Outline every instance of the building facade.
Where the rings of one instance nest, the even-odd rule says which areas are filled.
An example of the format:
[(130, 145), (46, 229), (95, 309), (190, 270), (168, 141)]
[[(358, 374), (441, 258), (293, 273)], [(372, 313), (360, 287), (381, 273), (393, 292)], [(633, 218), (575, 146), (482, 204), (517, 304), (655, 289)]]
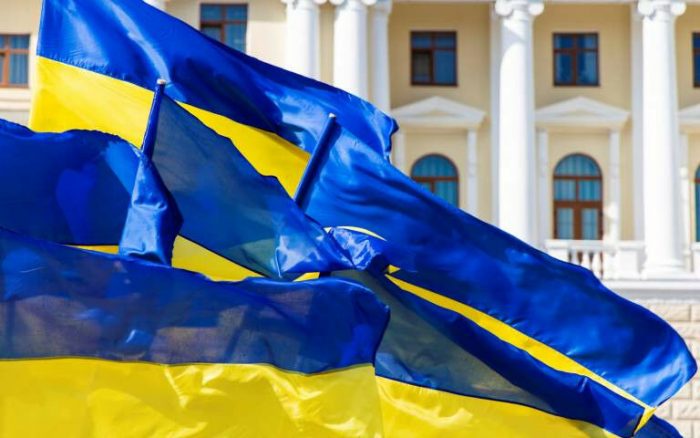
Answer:
[[(700, 349), (700, 3), (665, 0), (554, 1), (520, 0), (221, 0), (147, 0), (151, 4), (179, 18), (214, 38), (266, 61), (337, 86), (371, 101), (397, 119), (402, 129), (394, 137), (393, 163), (434, 194), (558, 257), (589, 268), (612, 289), (656, 311), (678, 329), (698, 358)], [(0, 117), (25, 124), (30, 106), (33, 58), (41, 6), (40, 0), (0, 0)], [(700, 380), (687, 387), (660, 412), (678, 426), (684, 436), (700, 436)]]

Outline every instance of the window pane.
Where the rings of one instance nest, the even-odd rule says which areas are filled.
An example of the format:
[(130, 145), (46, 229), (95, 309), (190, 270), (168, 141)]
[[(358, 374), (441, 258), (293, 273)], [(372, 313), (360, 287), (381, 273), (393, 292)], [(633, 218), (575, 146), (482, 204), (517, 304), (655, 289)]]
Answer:
[(226, 8), (226, 18), (229, 20), (245, 21), (247, 18), (247, 6), (243, 5), (234, 5)]
[(440, 50), (435, 52), (435, 70), (434, 72), (435, 82), (441, 84), (452, 84), (456, 83), (455, 52), (453, 51)]
[(441, 156), (435, 155), (430, 155), (420, 159), (414, 166), (412, 170), (412, 177), (456, 177), (457, 173), (453, 164), (447, 159)]
[(201, 21), (221, 20), (223, 17), (223, 11), (221, 5), (201, 5)]
[(599, 225), (598, 221), (599, 217), (599, 209), (588, 208), (582, 210), (581, 214), (582, 226), (582, 239), (587, 240), (599, 240)]
[(5, 60), (5, 55), (0, 53), (0, 83), (4, 83), (5, 81), (4, 72), (4, 68), (3, 68)]
[(578, 154), (574, 154), (566, 157), (557, 164), (555, 171), (555, 175), (562, 176), (600, 176), (600, 171), (596, 163), (591, 158)]
[(694, 54), (694, 83), (700, 85), (700, 54), (696, 54), (695, 56)]
[(574, 46), (574, 40), (573, 36), (569, 35), (555, 35), (554, 38), (554, 47), (558, 49), (565, 48), (573, 48)]
[(412, 58), (412, 75), (413, 73), (412, 81), (415, 83), (429, 83), (431, 79), (431, 70), (432, 58), (430, 53), (422, 52), (414, 52)]
[(0, 48), (2, 48), (6, 47), (6, 40), (5, 36), (1, 35), (0, 36)]
[(598, 57), (596, 52), (582, 52), (578, 54), (578, 84), (585, 85), (597, 85), (598, 81), (597, 74), (597, 65)]
[(601, 200), (601, 185), (600, 181), (583, 180), (579, 182), (579, 200), (584, 201), (597, 201)]
[(429, 34), (423, 33), (413, 33), (411, 39), (411, 48), (431, 48), (431, 38)]
[(693, 48), (700, 48), (700, 33), (694, 33), (693, 36)]
[(205, 26), (203, 27), (202, 28), (202, 32), (206, 35), (218, 41), (222, 40), (221, 39), (221, 28), (218, 26)]
[(29, 37), (25, 35), (23, 36), (11, 36), (10, 39), (10, 48), (15, 49), (28, 49), (29, 47)]
[(573, 239), (574, 234), (573, 233), (574, 226), (573, 223), (573, 210), (570, 208), (560, 208), (556, 210), (556, 239)]
[(573, 56), (568, 54), (555, 54), (555, 83), (560, 84), (568, 84), (572, 83), (573, 79)]
[(457, 206), (458, 202), (457, 195), (457, 183), (453, 181), (436, 181), (435, 184), (435, 195), (436, 195), (451, 204)]
[(246, 26), (239, 24), (229, 24), (225, 26), (226, 44), (231, 47), (241, 51), (245, 51)]
[(579, 43), (579, 47), (589, 49), (594, 49), (598, 48), (598, 36), (596, 35), (582, 35)]
[(436, 37), (436, 48), (455, 48), (456, 44), (455, 38), (455, 34), (438, 34)]
[(571, 201), (576, 200), (576, 182), (571, 180), (555, 180), (554, 187), (554, 199), (557, 201)]
[(417, 181), (418, 184), (430, 192), (432, 192), (432, 187), (430, 183), (425, 181)]
[(9, 82), (9, 83), (15, 85), (24, 85), (28, 83), (28, 54), (10, 54)]

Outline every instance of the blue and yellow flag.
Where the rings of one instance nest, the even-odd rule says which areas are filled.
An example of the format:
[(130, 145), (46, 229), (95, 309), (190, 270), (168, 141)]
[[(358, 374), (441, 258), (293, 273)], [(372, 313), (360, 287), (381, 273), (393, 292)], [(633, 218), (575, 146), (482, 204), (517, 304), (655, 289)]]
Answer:
[(0, 230), (0, 376), (1, 436), (49, 436), (58, 432), (63, 436), (207, 436), (266, 437), (381, 436), (382, 422), (372, 363), (389, 313), (371, 292), (352, 282), (330, 278), (298, 283), (253, 279), (238, 283), (214, 283), (195, 273), (122, 257), (86, 251), (37, 240)]
[[(260, 175), (228, 139), (217, 134), (163, 93), (158, 93), (146, 140), (151, 139), (153, 146), (144, 144), (144, 150), (152, 148), (153, 163), (183, 218), (182, 228), (174, 250), (172, 265), (207, 274), (212, 277), (233, 280), (260, 275), (272, 278), (292, 278), (306, 273), (323, 272), (354, 268), (353, 263), (335, 241), (317, 224), (306, 217), (275, 178)], [(142, 228), (146, 241), (153, 230)], [(138, 230), (140, 225), (133, 222), (132, 227)]]
[(146, 125), (154, 84), (161, 78), (168, 82), (167, 93), (216, 131), (232, 139), (255, 168), (263, 174), (276, 176), (289, 193), (294, 192), (305, 167), (309, 152), (313, 151), (329, 113), (334, 113), (351, 132), (383, 156), (387, 158), (395, 122), (370, 104), (341, 90), (267, 64), (218, 43), (186, 24), (138, 0), (45, 0), (38, 46), (35, 92), (30, 126), (41, 131), (63, 131), (67, 129), (94, 129), (118, 135), (134, 144), (140, 144)]
[(103, 245), (116, 245), (120, 239), (134, 183), (138, 160), (138, 151), (127, 142), (114, 136), (96, 132), (80, 131), (71, 131), (59, 134), (36, 133), (22, 126), (0, 120), (0, 227), (63, 244), (96, 246)]
[(355, 255), (356, 264), (373, 265), (366, 260), (377, 256), (389, 270), (376, 276), (373, 288), (392, 308), (392, 322), (378, 354), (377, 374), (387, 380), (381, 381), (386, 430), (399, 435), (420, 429), (422, 437), (456, 433), (465, 428), (484, 433), (496, 424), (507, 427), (509, 417), (515, 431), (536, 416), (532, 410), (547, 414), (540, 426), (564, 427), (568, 424), (587, 433), (631, 436), (651, 418), (655, 408), (679, 390), (695, 373), (696, 365), (681, 337), (669, 325), (655, 315), (607, 290), (588, 270), (556, 260), (500, 230), (469, 215), (430, 194), (384, 160), (382, 156), (337, 124), (327, 143), (318, 147), (312, 162), (321, 163), (306, 174), (301, 187), (309, 187), (297, 201), (311, 217), (333, 230), (334, 237)]

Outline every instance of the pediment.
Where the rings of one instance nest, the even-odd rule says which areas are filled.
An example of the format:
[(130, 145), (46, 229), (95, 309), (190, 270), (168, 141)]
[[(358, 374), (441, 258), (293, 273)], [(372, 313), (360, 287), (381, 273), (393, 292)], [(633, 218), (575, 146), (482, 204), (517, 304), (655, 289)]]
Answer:
[(478, 109), (446, 98), (433, 96), (392, 110), (392, 115), (398, 122), (401, 127), (406, 128), (445, 128), (476, 129), (483, 121), (485, 116), (485, 112)]
[(680, 125), (682, 130), (686, 132), (696, 132), (700, 131), (700, 104), (696, 104), (682, 109), (679, 112), (679, 119)]
[(623, 109), (594, 100), (586, 97), (580, 96), (560, 102), (541, 108), (536, 111), (536, 118), (537, 126), (543, 128), (589, 128), (612, 129), (621, 129), (627, 121), (629, 117), (629, 112)]

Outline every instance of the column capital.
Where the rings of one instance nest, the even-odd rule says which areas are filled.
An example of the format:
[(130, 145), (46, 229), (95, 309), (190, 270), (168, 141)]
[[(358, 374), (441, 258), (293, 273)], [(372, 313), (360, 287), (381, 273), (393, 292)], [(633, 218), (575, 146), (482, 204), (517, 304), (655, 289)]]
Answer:
[(336, 6), (342, 6), (351, 9), (366, 9), (366, 7), (371, 6), (377, 4), (377, 0), (330, 0), (330, 4), (331, 3)]
[(642, 17), (654, 20), (666, 21), (674, 19), (684, 13), (686, 9), (686, 2), (679, 0), (639, 0), (637, 4), (637, 11)]
[(391, 13), (392, 11), (393, 1), (391, 0), (377, 0), (375, 4), (373, 9), (376, 13), (378, 12), (383, 13), (387, 15)]
[(543, 0), (496, 0), (493, 10), (496, 16), (502, 18), (509, 18), (529, 20), (541, 14), (544, 9), (544, 4)]

